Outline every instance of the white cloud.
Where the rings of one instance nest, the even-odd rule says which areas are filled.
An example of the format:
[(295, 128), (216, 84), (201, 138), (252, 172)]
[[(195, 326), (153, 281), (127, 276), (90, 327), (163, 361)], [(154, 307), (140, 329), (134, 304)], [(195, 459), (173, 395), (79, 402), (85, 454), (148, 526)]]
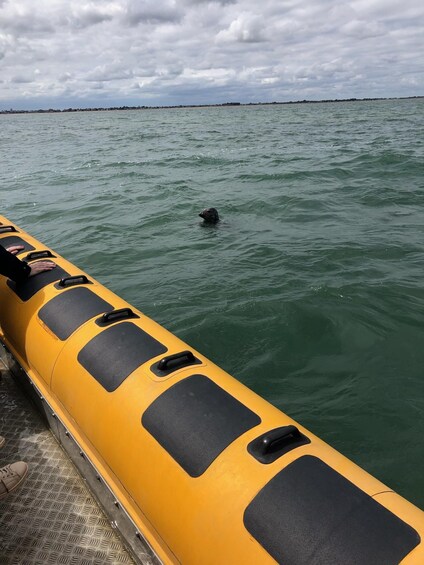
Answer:
[(367, 22), (359, 20), (354, 20), (349, 22), (341, 27), (341, 32), (349, 36), (359, 39), (363, 39), (381, 36), (387, 34), (383, 26), (377, 23), (373, 22)]
[(124, 68), (123, 63), (118, 61), (113, 62), (98, 66), (91, 71), (85, 74), (85, 80), (91, 82), (91, 81), (98, 82), (106, 82), (118, 80), (128, 79), (133, 77), (133, 70)]
[(424, 94), (422, 43), (424, 28), (424, 7), (419, 0), (347, 0), (284, 0), (183, 0), (36, 0), (0, 0), (0, 107), (20, 106), (37, 108), (40, 100), (50, 106), (65, 107), (79, 100), (82, 106), (94, 100), (101, 106), (118, 99), (123, 104), (179, 104), (224, 102), (231, 98), (247, 102), (331, 97), (335, 92), (341, 97), (396, 96)]
[(228, 28), (219, 32), (216, 37), (217, 42), (235, 41), (240, 42), (255, 43), (260, 42), (265, 40), (264, 31), (265, 26), (262, 17), (249, 13), (245, 13), (239, 15), (236, 19), (232, 21)]

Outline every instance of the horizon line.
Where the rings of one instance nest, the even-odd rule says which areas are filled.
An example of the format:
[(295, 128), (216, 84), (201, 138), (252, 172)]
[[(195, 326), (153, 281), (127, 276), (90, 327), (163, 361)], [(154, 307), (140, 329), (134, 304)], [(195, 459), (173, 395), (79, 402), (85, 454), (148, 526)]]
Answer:
[(85, 112), (92, 111), (111, 111), (134, 110), (167, 109), (192, 108), (223, 107), (230, 107), (270, 105), (312, 104), (327, 103), (350, 102), (396, 100), (419, 99), (424, 98), (424, 95), (414, 95), (416, 96), (392, 97), (371, 97), (359, 98), (353, 97), (349, 98), (335, 99), (307, 100), (309, 99), (286, 101), (260, 102), (228, 102), (220, 103), (198, 104), (161, 105), (151, 106), (144, 105), (132, 106), (127, 105), (104, 107), (72, 107), (61, 109), (57, 108), (41, 109), (19, 109), (0, 110), (0, 115), (5, 114), (53, 113)]

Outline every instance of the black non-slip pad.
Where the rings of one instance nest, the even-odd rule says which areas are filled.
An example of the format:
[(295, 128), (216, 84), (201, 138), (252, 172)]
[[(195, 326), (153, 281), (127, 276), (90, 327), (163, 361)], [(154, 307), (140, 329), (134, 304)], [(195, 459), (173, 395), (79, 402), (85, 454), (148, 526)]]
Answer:
[(99, 314), (113, 310), (113, 306), (104, 300), (86, 287), (77, 287), (72, 289), (65, 291), (52, 299), (40, 309), (38, 315), (40, 319), (59, 339), (65, 340), (79, 327), (91, 318)]
[[(43, 272), (29, 278), (25, 281), (18, 284), (10, 280), (7, 281), (8, 286), (17, 294), (22, 301), (26, 301), (33, 297), (36, 293), (49, 284), (70, 275), (65, 270), (58, 266), (55, 266), (52, 270)], [(50, 260), (47, 257), (45, 260)]]
[(207, 377), (200, 375), (192, 375), (174, 385), (155, 400), (142, 415), (142, 424), (158, 442), (191, 477), (199, 477), (226, 447), (242, 434), (261, 422), (260, 417)]
[(17, 255), (21, 253), (34, 250), (35, 248), (30, 244), (18, 236), (8, 236), (6, 237), (0, 238), (0, 244), (5, 248), (16, 245), (20, 245), (24, 246), (24, 249), (18, 252)]
[(167, 348), (132, 322), (122, 322), (114, 325), (103, 331), (86, 344), (78, 355), (78, 361), (109, 393), (117, 389), (127, 377), (138, 367), (150, 359), (166, 352)]
[(281, 471), (259, 492), (246, 509), (244, 516), (244, 526), (277, 562), (286, 565), (396, 565), (421, 541), (415, 530), (318, 458), (311, 456), (304, 456), (296, 460)]

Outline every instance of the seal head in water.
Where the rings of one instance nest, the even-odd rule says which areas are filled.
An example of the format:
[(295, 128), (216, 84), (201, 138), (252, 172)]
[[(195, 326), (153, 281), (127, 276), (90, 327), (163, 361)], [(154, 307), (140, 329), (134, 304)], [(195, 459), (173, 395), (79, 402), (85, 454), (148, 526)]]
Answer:
[(199, 215), (203, 219), (205, 223), (211, 224), (215, 224), (219, 221), (219, 217), (218, 212), (216, 209), (212, 207), (213, 208), (208, 208), (203, 210)]

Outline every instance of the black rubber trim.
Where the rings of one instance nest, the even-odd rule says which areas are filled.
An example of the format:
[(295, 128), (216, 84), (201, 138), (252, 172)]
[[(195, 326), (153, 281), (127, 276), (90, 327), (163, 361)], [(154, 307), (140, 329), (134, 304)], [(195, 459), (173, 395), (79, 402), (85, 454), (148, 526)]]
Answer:
[(69, 276), (69, 274), (65, 270), (58, 266), (55, 266), (52, 270), (41, 273), (27, 279), (23, 282), (18, 284), (10, 280), (7, 281), (8, 286), (18, 295), (21, 300), (25, 302), (34, 296), (38, 292), (46, 286), (62, 278)]
[(304, 456), (296, 460), (281, 471), (260, 491), (245, 510), (244, 523), (247, 530), (277, 562), (286, 565), (323, 565), (332, 564), (355, 565), (396, 565), (420, 543), (420, 537), (415, 530), (318, 458), (311, 456)]
[(7, 236), (0, 239), (0, 244), (5, 248), (16, 245), (21, 245), (25, 248), (19, 251), (18, 250), (17, 256), (21, 253), (30, 251), (35, 249), (34, 247), (20, 237), (19, 236), (15, 236), (11, 235), (13, 236)]
[(61, 340), (65, 340), (79, 327), (93, 317), (103, 312), (112, 310), (113, 306), (94, 293), (86, 287), (76, 287), (60, 294), (52, 299), (40, 309), (38, 315), (41, 321)]
[(269, 431), (254, 439), (247, 447), (248, 452), (256, 459), (263, 464), (269, 464), (273, 462), (283, 455), (296, 448), (310, 443), (309, 439), (299, 431), (297, 427), (291, 425), (277, 428)]
[(261, 423), (259, 416), (207, 377), (202, 375), (196, 374), (179, 381), (157, 398), (147, 409), (142, 416), (142, 425), (184, 470), (192, 477), (200, 477), (223, 450), (246, 431)]
[(153, 357), (159, 356), (167, 351), (166, 347), (132, 322), (122, 322), (113, 325), (104, 330), (85, 345), (78, 355), (78, 361), (109, 393), (117, 389), (128, 376), (137, 368)]

